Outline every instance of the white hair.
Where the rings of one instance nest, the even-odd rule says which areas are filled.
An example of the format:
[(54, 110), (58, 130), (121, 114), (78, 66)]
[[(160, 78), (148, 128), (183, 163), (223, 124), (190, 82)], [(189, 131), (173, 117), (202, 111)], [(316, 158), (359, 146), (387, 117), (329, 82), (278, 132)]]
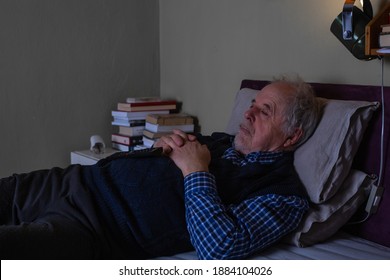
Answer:
[(294, 94), (287, 95), (289, 99), (284, 113), (286, 117), (285, 126), (281, 129), (288, 135), (293, 134), (296, 128), (301, 128), (303, 133), (302, 137), (298, 141), (293, 148), (296, 148), (307, 140), (313, 133), (320, 117), (320, 105), (310, 84), (306, 83), (302, 78), (297, 75), (296, 77), (289, 77), (284, 75), (278, 78), (275, 78), (272, 83), (286, 83), (292, 90)]

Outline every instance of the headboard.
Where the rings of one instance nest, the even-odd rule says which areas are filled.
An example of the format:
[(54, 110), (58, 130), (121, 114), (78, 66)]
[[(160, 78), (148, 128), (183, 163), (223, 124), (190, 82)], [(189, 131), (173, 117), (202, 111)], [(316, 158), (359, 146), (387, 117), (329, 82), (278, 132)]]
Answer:
[[(377, 212), (364, 222), (356, 225), (346, 227), (346, 230), (354, 234), (377, 243), (390, 247), (390, 153), (389, 149), (390, 133), (390, 87), (384, 87), (385, 112), (384, 117), (385, 121), (384, 134), (384, 145), (383, 172), (382, 185), (384, 189), (383, 195)], [(381, 139), (381, 135), (382, 113), (380, 108), (374, 114), (369, 124), (352, 164), (353, 168), (366, 172), (368, 174), (375, 174), (379, 176), (381, 147), (380, 143)], [(375, 86), (351, 85), (319, 83), (310, 83), (315, 91), (317, 96), (331, 99), (348, 100), (377, 101), (382, 103), (381, 96), (381, 86)], [(259, 90), (269, 83), (269, 81), (253, 80), (243, 80), (241, 83), (241, 88), (247, 88)]]

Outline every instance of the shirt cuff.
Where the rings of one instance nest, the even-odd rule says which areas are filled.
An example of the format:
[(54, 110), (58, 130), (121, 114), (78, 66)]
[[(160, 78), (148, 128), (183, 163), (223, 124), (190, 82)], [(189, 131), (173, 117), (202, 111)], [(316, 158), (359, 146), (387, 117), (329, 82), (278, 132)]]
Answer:
[(187, 195), (193, 193), (208, 191), (216, 191), (216, 185), (215, 176), (212, 174), (208, 172), (202, 171), (198, 171), (200, 172), (195, 172), (191, 173), (184, 178), (184, 186), (185, 192)]

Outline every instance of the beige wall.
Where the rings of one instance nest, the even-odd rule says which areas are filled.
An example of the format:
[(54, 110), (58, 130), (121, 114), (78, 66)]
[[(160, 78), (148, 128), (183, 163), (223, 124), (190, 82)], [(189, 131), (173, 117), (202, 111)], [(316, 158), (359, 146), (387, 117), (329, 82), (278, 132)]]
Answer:
[[(269, 79), (281, 73), (299, 73), (306, 81), (319, 82), (380, 85), (381, 75), (379, 60), (367, 62), (355, 59), (339, 42), (329, 30), (331, 22), (341, 10), (344, 1), (340, 0), (315, 1), (309, 0), (161, 0), (160, 4), (160, 31), (161, 95), (178, 97), (184, 104), (184, 110), (199, 117), (203, 132), (208, 133), (225, 128), (232, 102), (241, 80), (246, 78)], [(385, 62), (386, 85), (390, 85), (390, 76), (389, 57)], [(375, 15), (384, 1), (372, 0)]]
[(16, 173), (55, 166), (67, 166), (70, 162), (70, 154), (72, 150), (89, 148), (89, 137), (93, 134), (100, 134), (109, 142), (111, 130), (111, 110), (115, 107), (115, 103), (129, 95), (159, 95), (159, 23), (158, 0), (65, 0), (0, 0), (0, 173), (1, 177)]

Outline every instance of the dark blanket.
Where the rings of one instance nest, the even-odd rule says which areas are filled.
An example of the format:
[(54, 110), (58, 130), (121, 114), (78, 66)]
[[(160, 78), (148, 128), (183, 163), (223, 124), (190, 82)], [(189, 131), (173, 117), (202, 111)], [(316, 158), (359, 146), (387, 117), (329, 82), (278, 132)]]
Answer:
[(35, 171), (30, 173), (14, 175), (0, 180), (1, 211), (0, 216), (0, 259), (94, 259), (103, 255), (102, 249), (107, 251), (107, 245), (104, 245), (101, 225), (95, 210), (95, 205), (89, 192), (83, 181), (83, 167), (74, 165), (65, 169), (57, 168)]

